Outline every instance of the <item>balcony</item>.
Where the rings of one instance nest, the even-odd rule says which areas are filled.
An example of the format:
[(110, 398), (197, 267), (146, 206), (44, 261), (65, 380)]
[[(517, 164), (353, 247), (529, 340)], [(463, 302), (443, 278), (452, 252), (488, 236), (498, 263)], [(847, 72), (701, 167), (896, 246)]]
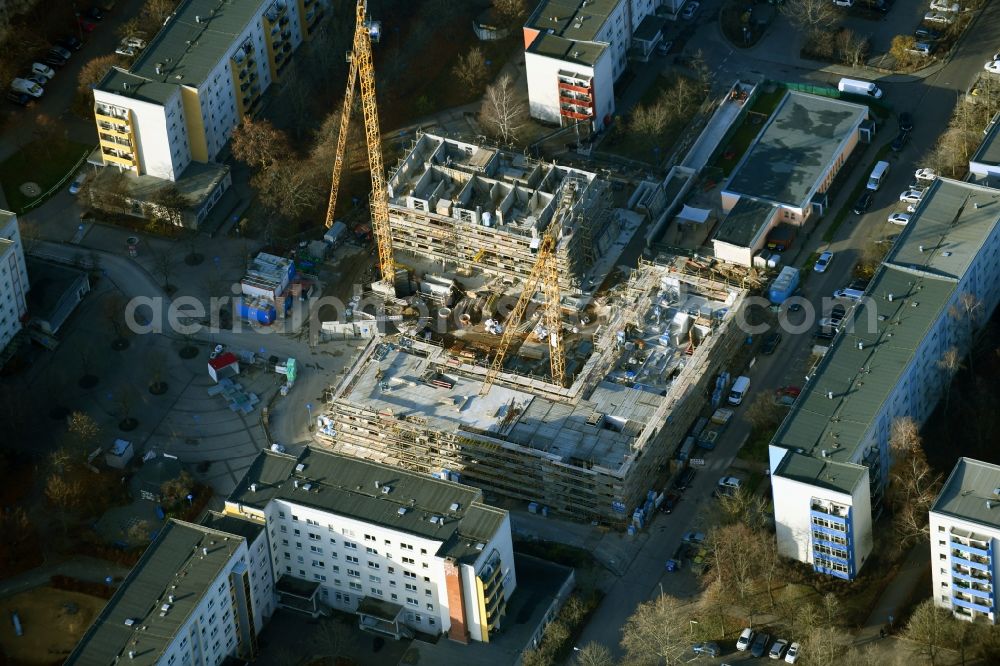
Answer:
[(988, 600), (992, 606), (993, 596), (992, 591), (988, 589), (982, 589), (983, 586), (960, 581), (953, 581), (952, 588), (956, 593)]
[(994, 612), (994, 608), (976, 602), (969, 598), (964, 598), (958, 595), (953, 595), (951, 599), (953, 606), (957, 606), (963, 608), (990, 614)]
[(282, 45), (282, 52), (287, 54), (288, 53), (292, 50), (292, 46), (290, 43), (286, 42)]
[(290, 30), (286, 29), (281, 32), (281, 36), (283, 40), (288, 40), (290, 39), (292, 34)]
[(279, 20), (279, 24), (280, 26), (284, 26), (288, 24), (289, 19), (287, 15), (282, 15)]
[(990, 570), (990, 563), (988, 559), (974, 555), (970, 555), (966, 556), (963, 552), (953, 549), (951, 552), (951, 560), (953, 564), (963, 565), (969, 568), (987, 572)]

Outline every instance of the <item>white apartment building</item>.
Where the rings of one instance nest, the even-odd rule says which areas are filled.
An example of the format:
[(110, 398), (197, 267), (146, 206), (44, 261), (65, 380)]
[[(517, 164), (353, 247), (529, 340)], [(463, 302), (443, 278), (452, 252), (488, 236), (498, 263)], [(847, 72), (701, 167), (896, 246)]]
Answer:
[(770, 444), (769, 453), (779, 554), (812, 564), (816, 571), (852, 580), (870, 555), (873, 545), (872, 524), (881, 512), (890, 461), (887, 444), (893, 421), (906, 416), (921, 424), (932, 412), (949, 377), (937, 363), (951, 347), (966, 351), (972, 330), (991, 316), (1000, 295), (1000, 190), (942, 178), (932, 183), (901, 235), (820, 363)]
[[(645, 19), (655, 20), (654, 13), (660, 2), (656, 0), (542, 0), (523, 27), (523, 32), (530, 115), (535, 118), (565, 126), (578, 122), (586, 122), (594, 132), (602, 130), (610, 121), (615, 109), (613, 85), (625, 70), (633, 37)], [(659, 38), (659, 26), (651, 30), (645, 27), (643, 32), (652, 32), (656, 38), (647, 40), (654, 45)]]
[(257, 656), (257, 635), (275, 608), (271, 563), (262, 526), (230, 517), (212, 515), (205, 521), (209, 526), (169, 520), (64, 663), (71, 665), (102, 666), (119, 663), (141, 666), (216, 666), (231, 656), (249, 660)]
[(26, 295), (29, 290), (29, 285), (24, 254), (16, 215), (12, 212), (0, 210), (0, 359), (8, 345), (22, 328), (22, 323), (27, 313)]
[(414, 631), (446, 635), (455, 642), (490, 641), (490, 634), (498, 630), (516, 584), (509, 517), (506, 512), (483, 504), (481, 491), (469, 486), (350, 457), (307, 448), (299, 457), (263, 451), (226, 502), (226, 513), (266, 524), (280, 605), (313, 614), (320, 604), (358, 614), (361, 628), (399, 638)]
[(258, 111), (262, 93), (282, 74), (294, 49), (313, 32), (324, 11), (324, 0), (184, 0), (129, 69), (112, 68), (94, 90), (96, 120), (103, 162), (138, 174), (176, 181), (192, 161), (205, 163), (214, 160), (244, 116)]
[(959, 619), (987, 621), (993, 625), (997, 622), (996, 582), (1000, 574), (997, 555), (1000, 544), (1000, 466), (967, 458), (960, 458), (930, 509), (929, 518), (933, 597), (936, 605), (948, 609)]

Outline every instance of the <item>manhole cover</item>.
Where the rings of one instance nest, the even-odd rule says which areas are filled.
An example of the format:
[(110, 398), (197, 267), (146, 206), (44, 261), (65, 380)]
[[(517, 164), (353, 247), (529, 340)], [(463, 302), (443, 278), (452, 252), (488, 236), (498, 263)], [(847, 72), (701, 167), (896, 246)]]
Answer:
[(19, 187), (21, 194), (27, 197), (36, 197), (42, 194), (41, 187), (37, 183), (28, 181), (22, 184)]

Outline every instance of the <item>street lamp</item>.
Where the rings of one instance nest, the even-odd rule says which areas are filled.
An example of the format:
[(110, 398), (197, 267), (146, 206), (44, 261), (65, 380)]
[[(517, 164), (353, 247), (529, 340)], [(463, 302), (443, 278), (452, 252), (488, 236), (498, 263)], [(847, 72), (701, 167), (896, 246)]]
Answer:
[(313, 428), (312, 407), (311, 403), (306, 403), (306, 408), (309, 416), (308, 425), (309, 431), (311, 432)]

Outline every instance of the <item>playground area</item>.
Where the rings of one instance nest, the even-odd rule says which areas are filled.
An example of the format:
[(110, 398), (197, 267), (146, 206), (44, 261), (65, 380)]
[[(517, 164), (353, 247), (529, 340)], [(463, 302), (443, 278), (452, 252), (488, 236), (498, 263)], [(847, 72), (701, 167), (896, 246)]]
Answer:
[[(85, 594), (43, 586), (0, 600), (0, 663), (34, 665), (61, 664), (103, 607), (107, 600)], [(16, 635), (13, 617), (16, 611), (23, 635)]]

